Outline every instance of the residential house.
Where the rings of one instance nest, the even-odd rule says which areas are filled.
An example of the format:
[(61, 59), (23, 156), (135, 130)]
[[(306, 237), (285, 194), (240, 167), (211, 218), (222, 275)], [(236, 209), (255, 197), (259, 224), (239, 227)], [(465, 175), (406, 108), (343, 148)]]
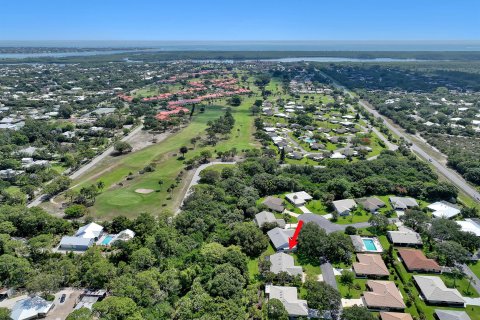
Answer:
[(406, 268), (410, 272), (431, 272), (440, 273), (442, 269), (438, 263), (435, 260), (427, 258), (421, 250), (415, 249), (406, 249), (402, 248), (398, 249), (398, 253)]
[(76, 237), (89, 238), (99, 238), (100, 236), (103, 232), (103, 227), (93, 222), (79, 228), (78, 230), (75, 234)]
[(465, 311), (444, 310), (436, 309), (434, 315), (435, 319), (442, 320), (471, 320), (471, 319)]
[(261, 229), (266, 223), (272, 224), (276, 223), (278, 227), (283, 228), (285, 227), (285, 220), (283, 219), (277, 219), (273, 213), (268, 211), (263, 211), (255, 215), (254, 221)]
[(74, 236), (66, 236), (62, 237), (59, 247), (60, 250), (85, 251), (97, 241), (102, 236), (103, 232), (103, 227), (93, 222), (81, 227), (77, 231)]
[(438, 218), (445, 218), (449, 219), (454, 217), (460, 214), (461, 210), (456, 206), (448, 202), (444, 201), (440, 201), (431, 204), (426, 207), (433, 211), (432, 215)]
[(271, 210), (278, 212), (283, 212), (285, 208), (283, 204), (284, 200), (283, 199), (271, 196), (269, 196), (265, 198), (265, 200), (261, 203)]
[(305, 317), (309, 315), (309, 311), (306, 300), (299, 300), (298, 297), (297, 287), (289, 287), (268, 285), (265, 288), (265, 293), (269, 299), (277, 299), (281, 301), (290, 317)]
[(393, 281), (368, 280), (366, 284), (367, 288), (371, 291), (364, 292), (363, 297), (364, 304), (368, 309), (381, 310), (402, 310), (406, 308), (403, 298), (400, 292)]
[(93, 306), (93, 304), (104, 299), (107, 295), (107, 294), (106, 290), (85, 290), (80, 296), (78, 301), (75, 307), (75, 311), (82, 308), (86, 308), (92, 310)]
[(456, 223), (460, 225), (462, 231), (467, 232), (471, 232), (475, 234), (476, 236), (480, 236), (480, 219), (476, 218), (468, 218), (463, 221), (456, 221)]
[(451, 289), (446, 286), (440, 277), (432, 276), (414, 275), (413, 278), (416, 284), (419, 289), (424, 300), (430, 304), (455, 306), (464, 307), (465, 303), (463, 298), (457, 289)]
[(342, 200), (333, 201), (333, 206), (336, 212), (341, 216), (346, 216), (350, 214), (351, 210), (353, 210), (357, 205), (354, 199), (344, 199)]
[(60, 242), (59, 249), (67, 251), (85, 251), (94, 244), (94, 239), (92, 238), (85, 238), (73, 236), (63, 236)]
[(398, 231), (387, 231), (387, 237), (393, 245), (400, 246), (422, 246), (423, 243), (420, 234), (404, 226), (400, 226)]
[(301, 192), (290, 193), (285, 195), (286, 199), (290, 202), (297, 207), (303, 206), (304, 205), (313, 198), (307, 192), (303, 191), (299, 191)]
[(303, 270), (301, 266), (295, 266), (294, 260), (293, 256), (282, 252), (276, 253), (268, 257), (270, 264), (270, 271), (275, 274), (277, 274), (281, 272), (285, 272), (292, 276), (298, 276), (296, 275), (302, 276)]
[(407, 313), (389, 312), (380, 312), (380, 319), (383, 320), (413, 320), (412, 316), (411, 315)]
[(376, 197), (366, 197), (368, 198), (363, 198), (357, 199), (357, 203), (361, 204), (363, 208), (371, 213), (376, 213), (380, 209), (384, 207), (385, 207), (385, 203), (383, 201)]
[(53, 307), (54, 303), (46, 300), (38, 296), (35, 296), (17, 301), (13, 307), (10, 316), (11, 320), (24, 320), (31, 319), (44, 318)]
[(289, 250), (289, 238), (292, 237), (295, 231), (294, 229), (282, 229), (277, 227), (267, 232), (267, 234), (270, 239), (270, 240), (277, 251), (288, 250)]
[(397, 197), (393, 196), (389, 198), (389, 200), (393, 209), (403, 211), (410, 208), (417, 207), (418, 207), (418, 204), (416, 200), (412, 198), (408, 197)]
[(357, 258), (358, 262), (353, 262), (353, 269), (357, 277), (388, 277), (390, 273), (381, 256), (377, 254), (357, 254)]

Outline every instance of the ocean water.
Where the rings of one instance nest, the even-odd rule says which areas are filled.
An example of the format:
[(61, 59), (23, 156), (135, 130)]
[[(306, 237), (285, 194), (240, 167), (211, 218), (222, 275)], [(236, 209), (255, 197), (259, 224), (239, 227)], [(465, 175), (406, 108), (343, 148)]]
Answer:
[(112, 50), (81, 52), (24, 53), (0, 53), (0, 58), (21, 58), (44, 57), (87, 56), (128, 52), (134, 48), (141, 48), (146, 51), (480, 51), (480, 40), (478, 41), (0, 41), (0, 47), (8, 47), (83, 48), (108, 48)]

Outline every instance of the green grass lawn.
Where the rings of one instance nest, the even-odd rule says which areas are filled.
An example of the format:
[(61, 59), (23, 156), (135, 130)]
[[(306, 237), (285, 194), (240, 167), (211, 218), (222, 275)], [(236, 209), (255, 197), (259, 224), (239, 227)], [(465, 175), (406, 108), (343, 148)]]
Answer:
[(341, 294), (342, 298), (352, 299), (356, 299), (360, 298), (363, 293), (363, 292), (367, 291), (366, 286), (367, 279), (354, 279), (353, 287), (349, 288), (348, 286), (344, 285), (340, 282), (340, 276), (336, 276), (336, 277), (338, 288)]
[(473, 272), (476, 276), (480, 278), (480, 261), (478, 261), (475, 263), (468, 264), (469, 267)]
[[(181, 192), (179, 192), (180, 186), (173, 190), (173, 194), (169, 194), (166, 190), (175, 180), (180, 171), (184, 168), (183, 162), (173, 155), (178, 153), (178, 149), (183, 145), (191, 146), (190, 139), (200, 134), (205, 130), (208, 121), (219, 117), (224, 111), (224, 106), (207, 106), (205, 113), (198, 113), (187, 127), (172, 135), (159, 143), (133, 153), (122, 156), (110, 167), (100, 164), (86, 176), (81, 178), (73, 183), (78, 184), (77, 188), (102, 180), (105, 184), (105, 189), (97, 198), (95, 204), (91, 209), (93, 216), (100, 218), (111, 218), (117, 215), (135, 216), (142, 212), (158, 213), (163, 209), (173, 209), (178, 202)], [(242, 106), (231, 108), (236, 121), (228, 140), (219, 142), (215, 147), (210, 146), (204, 147), (197, 146), (186, 154), (186, 159), (196, 156), (203, 150), (218, 151), (225, 151), (235, 146), (239, 151), (258, 146), (252, 137), (253, 129), (253, 119), (248, 110), (256, 97), (244, 97)], [(133, 180), (123, 181), (130, 172), (136, 174), (147, 165), (152, 162), (157, 164), (156, 171), (136, 176)], [(134, 191), (141, 188), (156, 190), (149, 194), (139, 194)], [(118, 186), (118, 182), (123, 182), (125, 186)], [(163, 185), (159, 185), (159, 180), (163, 181)]]
[(456, 288), (462, 295), (470, 297), (480, 297), (480, 296), (472, 286), (471, 285), (469, 289), (469, 280), (466, 278), (460, 279), (456, 279), (454, 287), (454, 279), (448, 274), (442, 274), (440, 276), (448, 288)]
[(357, 214), (346, 216), (340, 216), (336, 222), (338, 224), (348, 224), (364, 222), (368, 222), (371, 216), (371, 214), (365, 211), (364, 211)]
[(321, 215), (324, 215), (328, 213), (327, 210), (326, 206), (319, 200), (310, 200), (306, 205), (307, 209), (308, 209), (313, 213)]
[(317, 280), (319, 275), (321, 274), (321, 270), (320, 265), (315, 265), (311, 263), (304, 261), (302, 261), (296, 253), (293, 253), (294, 260), (296, 265), (302, 266), (303, 270), (306, 275), (308, 279)]

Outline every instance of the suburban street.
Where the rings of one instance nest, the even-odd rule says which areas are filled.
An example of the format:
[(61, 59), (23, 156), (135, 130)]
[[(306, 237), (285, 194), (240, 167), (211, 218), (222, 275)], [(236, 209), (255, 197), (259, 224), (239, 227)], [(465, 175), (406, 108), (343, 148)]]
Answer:
[[(411, 144), (411, 150), (424, 160), (430, 162), (441, 175), (442, 175), (466, 194), (477, 202), (480, 202), (480, 193), (457, 173), (451, 169), (447, 168), (446, 166), (435, 159), (431, 158), (426, 151), (425, 151), (408, 137), (408, 136), (404, 131), (387, 120), (387, 118), (381, 115), (364, 101), (359, 101), (360, 105), (377, 118), (381, 118), (388, 129), (398, 136), (404, 138), (407, 142)], [(321, 72), (323, 76), (331, 80), (334, 86), (345, 91), (351, 95), (353, 94), (342, 85), (327, 75)]]
[[(108, 148), (102, 153), (80, 168), (76, 171), (69, 175), (72, 180), (77, 178), (85, 173), (101, 161), (108, 156), (114, 151), (113, 145)], [(126, 136), (121, 139), (121, 141), (127, 141), (133, 137), (140, 132), (143, 128), (143, 123), (133, 130)], [(45, 194), (39, 195), (26, 206), (29, 208), (34, 207), (40, 205), (44, 200)]]

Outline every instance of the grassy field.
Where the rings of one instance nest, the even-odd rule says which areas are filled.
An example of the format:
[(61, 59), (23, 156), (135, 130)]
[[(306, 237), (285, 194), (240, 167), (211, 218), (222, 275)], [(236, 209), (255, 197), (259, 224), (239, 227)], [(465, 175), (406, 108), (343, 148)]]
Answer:
[[(99, 164), (95, 169), (73, 183), (78, 184), (77, 189), (100, 180), (105, 183), (105, 190), (97, 197), (95, 205), (90, 209), (94, 217), (106, 219), (119, 215), (135, 216), (142, 212), (157, 213), (164, 209), (174, 209), (183, 193), (181, 188), (185, 186), (185, 177), (180, 185), (170, 195), (166, 190), (174, 182), (176, 177), (184, 169), (183, 160), (178, 160), (178, 150), (183, 145), (191, 147), (190, 139), (204, 132), (208, 121), (219, 117), (224, 111), (224, 106), (208, 106), (204, 113), (199, 113), (194, 116), (192, 122), (185, 128), (156, 144), (141, 150), (121, 157), (113, 165)], [(248, 109), (254, 103), (255, 97), (250, 98), (244, 97), (243, 102), (239, 107), (231, 108), (236, 121), (231, 134), (228, 140), (220, 141), (217, 146), (197, 147), (186, 154), (186, 159), (196, 156), (203, 150), (218, 151), (223, 151), (236, 147), (239, 151), (258, 146), (252, 137), (253, 129), (253, 118), (250, 114)], [(137, 173), (150, 163), (156, 163), (156, 171), (141, 175)], [(148, 194), (140, 194), (135, 192), (136, 189), (151, 189), (156, 191)], [(135, 175), (134, 179), (128, 181), (124, 180), (131, 172)], [(163, 181), (162, 185), (158, 184), (161, 179)]]
[(294, 260), (296, 265), (302, 266), (303, 270), (306, 275), (308, 279), (311, 279), (316, 281), (321, 273), (321, 269), (319, 265), (314, 265), (310, 263), (306, 262), (300, 260), (297, 254), (293, 253)]
[(349, 288), (348, 286), (344, 285), (340, 282), (340, 276), (336, 276), (339, 291), (340, 291), (342, 298), (352, 299), (356, 299), (360, 298), (363, 293), (363, 292), (367, 291), (366, 286), (367, 279), (354, 279), (353, 287)]

